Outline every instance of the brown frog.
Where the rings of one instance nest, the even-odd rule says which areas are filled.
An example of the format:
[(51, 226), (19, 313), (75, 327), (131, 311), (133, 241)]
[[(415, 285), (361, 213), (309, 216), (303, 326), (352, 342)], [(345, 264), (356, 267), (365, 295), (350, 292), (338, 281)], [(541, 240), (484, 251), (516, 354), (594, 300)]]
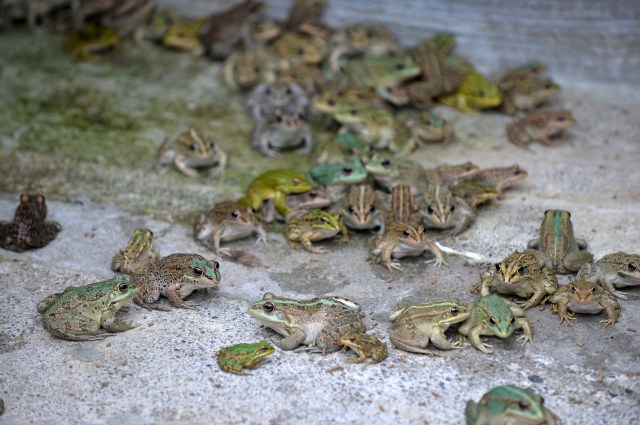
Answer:
[(562, 286), (549, 300), (552, 305), (552, 312), (557, 313), (560, 317), (560, 323), (565, 321), (572, 327), (571, 321), (575, 319), (575, 313), (579, 313), (598, 314), (604, 310), (607, 314), (607, 319), (601, 320), (605, 327), (614, 325), (620, 314), (620, 306), (614, 294), (596, 283), (580, 280)]
[(518, 164), (506, 167), (496, 167), (483, 169), (473, 175), (470, 179), (472, 181), (481, 184), (495, 187), (500, 193), (514, 184), (524, 179), (528, 175), (527, 171), (521, 168)]
[(436, 184), (428, 187), (423, 196), (423, 207), (420, 209), (426, 228), (433, 228), (442, 230), (451, 229), (451, 234), (455, 236), (461, 233), (468, 228), (475, 219), (477, 215), (473, 207), (467, 204), (463, 198), (454, 195), (449, 186)]
[(62, 228), (58, 222), (52, 221), (46, 221), (47, 212), (47, 208), (44, 195), (39, 194), (22, 194), (20, 197), (20, 202), (14, 213), (14, 217), (12, 221), (0, 221), (0, 247), (11, 251), (22, 252), (29, 249), (44, 247), (55, 238)]
[(536, 141), (550, 146), (554, 146), (558, 144), (551, 138), (557, 136), (562, 136), (565, 130), (575, 125), (576, 121), (571, 112), (566, 110), (556, 111), (545, 111), (534, 112), (507, 125), (506, 131), (509, 140), (516, 145), (527, 149), (529, 144)]
[(427, 182), (433, 185), (454, 185), (461, 181), (473, 178), (475, 175), (480, 173), (481, 168), (469, 161), (464, 163), (452, 165), (448, 164), (443, 164), (439, 166), (431, 168), (425, 170), (425, 174)]
[(373, 229), (378, 231), (382, 230), (384, 218), (384, 210), (380, 194), (375, 191), (372, 186), (366, 185), (356, 185), (350, 186), (349, 191), (345, 197), (339, 203), (338, 210), (345, 224), (352, 229), (363, 230)]
[(626, 300), (628, 298), (622, 291), (617, 291), (616, 288), (640, 285), (640, 255), (636, 254), (630, 254), (623, 252), (618, 252), (606, 255), (594, 263), (587, 263), (582, 266), (577, 275), (577, 280), (585, 280), (603, 285), (607, 289), (619, 298)]

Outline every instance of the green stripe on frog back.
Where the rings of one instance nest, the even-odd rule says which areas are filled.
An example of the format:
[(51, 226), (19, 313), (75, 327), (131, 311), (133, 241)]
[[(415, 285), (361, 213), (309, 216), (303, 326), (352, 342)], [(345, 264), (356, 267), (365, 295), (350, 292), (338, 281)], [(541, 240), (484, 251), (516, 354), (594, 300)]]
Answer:
[(553, 232), (554, 236), (554, 253), (553, 255), (555, 264), (557, 256), (557, 251), (559, 236), (559, 227), (561, 222), (561, 218), (560, 216), (562, 212), (561, 210), (554, 210), (554, 216), (553, 220), (554, 228)]

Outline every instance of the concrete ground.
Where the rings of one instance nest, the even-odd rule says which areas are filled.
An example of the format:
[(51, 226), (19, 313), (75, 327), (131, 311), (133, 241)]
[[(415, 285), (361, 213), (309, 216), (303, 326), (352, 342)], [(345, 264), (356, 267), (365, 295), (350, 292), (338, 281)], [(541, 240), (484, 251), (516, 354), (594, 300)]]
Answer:
[[(487, 337), (496, 354), (486, 355), (470, 347), (433, 358), (391, 349), (388, 338), (390, 312), (409, 303), (455, 297), (468, 304), (477, 298), (468, 291), (486, 265), (473, 265), (449, 256), (448, 267), (437, 268), (423, 258), (402, 260), (402, 272), (390, 272), (367, 261), (367, 237), (360, 234), (350, 246), (323, 243), (333, 251), (325, 256), (291, 251), (280, 233), (270, 231), (268, 248), (245, 239), (228, 245), (257, 256), (264, 266), (251, 268), (221, 260), (222, 287), (216, 295), (195, 294), (198, 310), (147, 311), (135, 306), (121, 315), (141, 326), (100, 342), (68, 342), (49, 335), (34, 306), (49, 293), (111, 277), (110, 259), (138, 226), (153, 229), (159, 253), (196, 252), (211, 258), (213, 254), (193, 241), (189, 224), (194, 215), (214, 202), (239, 195), (253, 175), (276, 166), (308, 167), (304, 158), (263, 159), (247, 149), (252, 122), (242, 114), (242, 97), (229, 92), (216, 81), (219, 65), (155, 48), (130, 46), (111, 59), (79, 64), (60, 53), (61, 38), (15, 32), (0, 35), (0, 219), (11, 218), (21, 191), (46, 194), (51, 218), (64, 225), (57, 239), (43, 249), (21, 253), (0, 251), (0, 396), (6, 405), (1, 424), (254, 423), (404, 423), (462, 424), (465, 401), (478, 398), (490, 388), (503, 384), (522, 385), (545, 397), (547, 405), (567, 424), (628, 424), (640, 422), (640, 289), (631, 289), (618, 324), (603, 330), (599, 316), (580, 315), (571, 329), (546, 308), (532, 308), (527, 314), (534, 327), (533, 345)], [(439, 241), (459, 250), (481, 253), (491, 261), (498, 261), (536, 236), (544, 209), (571, 209), (576, 235), (585, 237), (595, 258), (617, 250), (636, 251), (640, 243), (640, 173), (636, 172), (640, 157), (640, 105), (631, 99), (595, 97), (578, 85), (565, 88), (555, 107), (571, 108), (579, 123), (556, 148), (533, 146), (531, 152), (509, 145), (503, 131), (510, 118), (495, 112), (465, 116), (444, 107), (437, 110), (454, 124), (459, 141), (447, 146), (429, 146), (414, 153), (425, 166), (471, 160), (482, 166), (522, 165), (530, 174), (493, 206), (486, 207), (472, 228), (458, 238)], [(248, 376), (235, 376), (219, 370), (214, 352), (227, 345), (261, 340), (278, 341), (280, 337), (263, 328), (246, 313), (247, 306), (267, 292), (302, 298), (331, 294), (351, 298), (364, 306), (366, 328), (389, 345), (389, 358), (370, 367), (347, 364), (343, 352), (324, 355), (277, 351)], [(153, 155), (163, 138), (173, 136), (193, 124), (213, 133), (231, 154), (230, 170), (224, 177), (189, 179), (174, 171), (153, 168)]]

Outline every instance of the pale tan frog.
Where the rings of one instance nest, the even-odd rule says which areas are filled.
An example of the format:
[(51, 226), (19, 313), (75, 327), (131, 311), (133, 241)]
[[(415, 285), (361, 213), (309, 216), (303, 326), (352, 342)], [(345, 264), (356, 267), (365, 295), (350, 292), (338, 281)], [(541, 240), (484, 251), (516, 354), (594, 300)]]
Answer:
[(559, 111), (540, 111), (534, 112), (507, 125), (506, 131), (509, 140), (516, 145), (522, 147), (527, 148), (530, 143), (537, 141), (546, 145), (553, 146), (557, 145), (556, 141), (552, 140), (552, 137), (564, 135), (565, 130), (575, 125), (576, 121), (571, 112), (567, 110)]
[(620, 306), (614, 294), (596, 283), (579, 280), (562, 286), (549, 300), (552, 305), (552, 312), (557, 313), (560, 317), (560, 323), (565, 321), (572, 327), (572, 320), (575, 320), (575, 313), (598, 314), (604, 310), (607, 314), (607, 319), (601, 320), (605, 327), (614, 326), (620, 314)]
[(270, 157), (277, 156), (284, 151), (293, 151), (299, 154), (309, 154), (313, 148), (314, 140), (310, 127), (306, 121), (304, 113), (299, 112), (291, 108), (280, 108), (266, 113), (258, 123), (254, 131), (252, 138), (252, 147), (263, 155)]
[(640, 285), (640, 255), (636, 254), (630, 254), (623, 252), (616, 252), (618, 253), (607, 254), (594, 263), (587, 263), (582, 266), (577, 275), (577, 280), (585, 280), (599, 283), (619, 298), (626, 300), (628, 298), (623, 292), (615, 290), (617, 288)]
[(158, 156), (158, 163), (161, 165), (169, 165), (173, 164), (180, 172), (190, 177), (198, 177), (200, 173), (209, 171), (217, 173), (221, 173), (225, 170), (227, 162), (227, 155), (216, 142), (196, 129), (193, 128), (181, 134), (177, 139), (169, 139), (164, 142), (159, 151)]

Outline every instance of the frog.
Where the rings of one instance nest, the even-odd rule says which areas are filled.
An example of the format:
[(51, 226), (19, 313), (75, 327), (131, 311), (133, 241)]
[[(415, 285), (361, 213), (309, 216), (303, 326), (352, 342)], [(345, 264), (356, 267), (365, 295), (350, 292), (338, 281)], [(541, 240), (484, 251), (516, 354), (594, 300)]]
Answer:
[(139, 44), (149, 44), (147, 43), (161, 44), (163, 36), (172, 25), (182, 20), (174, 9), (164, 9), (162, 10), (154, 9), (143, 25), (135, 29), (134, 38), (135, 42)]
[(306, 155), (312, 151), (314, 144), (314, 138), (310, 127), (305, 119), (305, 115), (290, 108), (279, 108), (269, 112), (259, 121), (254, 130), (252, 138), (252, 148), (267, 157), (274, 157), (279, 155), (285, 151), (292, 151), (298, 154)]
[(420, 211), (426, 228), (430, 228), (442, 230), (450, 229), (450, 234), (455, 237), (465, 231), (473, 222), (477, 216), (475, 209), (469, 205), (463, 198), (454, 195), (450, 187), (445, 185), (436, 184), (428, 186), (423, 195), (422, 205)]
[(192, 128), (180, 134), (176, 139), (167, 139), (161, 146), (158, 152), (158, 165), (173, 165), (183, 174), (189, 177), (195, 178), (199, 177), (201, 173), (210, 172), (217, 174), (223, 173), (226, 167), (227, 161), (227, 156), (218, 143), (197, 129)]
[(276, 54), (285, 64), (302, 63), (313, 65), (319, 64), (324, 58), (326, 50), (326, 45), (321, 39), (313, 37), (296, 32), (287, 31), (273, 43), (272, 47)]
[(307, 177), (305, 173), (289, 169), (272, 169), (261, 174), (252, 180), (247, 189), (246, 196), (237, 201), (242, 205), (246, 205), (251, 207), (256, 211), (260, 209), (265, 201), (272, 200), (274, 206), (279, 215), (286, 216), (291, 209), (285, 202), (285, 197), (290, 194), (303, 193), (312, 189), (314, 185)]
[(132, 275), (131, 279), (140, 289), (139, 293), (132, 299), (135, 303), (149, 310), (156, 310), (167, 311), (166, 307), (154, 303), (159, 300), (160, 296), (165, 296), (174, 307), (194, 309), (197, 305), (183, 300), (196, 289), (219, 289), (219, 284), (221, 277), (219, 270), (219, 262), (212, 260), (208, 260), (200, 255), (188, 253), (175, 253), (154, 262), (141, 273)]
[(331, 39), (331, 51), (329, 55), (329, 68), (334, 74), (340, 70), (341, 62), (341, 57), (346, 56), (362, 55), (369, 56), (383, 56), (393, 54), (399, 52), (399, 44), (394, 34), (384, 26), (380, 25), (357, 23), (344, 27), (336, 32)]
[(327, 87), (327, 81), (324, 76), (321, 69), (316, 66), (302, 62), (292, 62), (294, 63), (279, 64), (281, 65), (276, 72), (276, 82), (289, 84), (292, 83), (299, 85), (307, 96), (311, 96), (323, 90)]
[(527, 341), (532, 342), (533, 331), (531, 323), (526, 317), (523, 309), (512, 303), (494, 294), (483, 296), (471, 307), (470, 317), (459, 326), (458, 331), (461, 335), (467, 336), (472, 346), (477, 349), (486, 354), (492, 354), (491, 346), (482, 342), (480, 335), (497, 336), (502, 339), (507, 338), (515, 331), (521, 329), (523, 330), (523, 334), (517, 337), (516, 340), (523, 340), (525, 345)]
[(493, 186), (501, 193), (508, 188), (527, 177), (528, 173), (517, 164), (510, 166), (486, 168), (481, 170), (470, 177), (469, 180), (479, 184)]
[(285, 109), (302, 114), (306, 114), (308, 109), (309, 100), (303, 89), (298, 85), (294, 83), (262, 83), (253, 90), (247, 100), (247, 113), (253, 117), (258, 122), (262, 121), (273, 111), (279, 109)]
[(535, 111), (508, 124), (506, 130), (508, 139), (517, 146), (527, 149), (529, 144), (535, 142), (539, 142), (545, 145), (552, 146), (558, 145), (556, 141), (552, 138), (557, 137), (562, 137), (566, 129), (574, 126), (576, 121), (571, 112), (567, 110), (546, 110), (542, 111)]
[(544, 406), (544, 399), (531, 391), (514, 385), (503, 385), (493, 388), (482, 396), (481, 400), (477, 403), (472, 400), (467, 401), (465, 409), (466, 425), (503, 425), (532, 424), (558, 425), (558, 417)]
[(62, 291), (48, 296), (37, 304), (37, 310), (43, 317), (44, 324), (53, 335), (59, 338), (74, 341), (86, 341), (99, 340), (136, 327), (132, 324), (117, 318), (116, 314), (120, 308), (139, 293), (140, 288), (134, 283), (127, 280), (123, 275), (118, 274), (111, 279), (80, 286), (71, 286)]
[(332, 203), (329, 193), (324, 186), (314, 186), (310, 191), (302, 193), (290, 194), (286, 196), (284, 202), (290, 209), (286, 217), (280, 215), (276, 212), (272, 201), (265, 202), (260, 210), (260, 215), (263, 222), (270, 223), (276, 220), (288, 222), (291, 217), (295, 216), (299, 216), (311, 209), (322, 209), (330, 206)]
[(477, 71), (471, 71), (466, 74), (459, 87), (454, 92), (439, 97), (438, 100), (443, 104), (457, 109), (463, 112), (470, 113), (475, 112), (481, 109), (486, 109), (500, 106), (503, 100), (503, 96), (500, 88)]
[(264, 339), (256, 343), (242, 343), (223, 348), (217, 351), (216, 354), (219, 366), (224, 371), (240, 375), (247, 375), (242, 368), (256, 369), (259, 365), (260, 360), (275, 352), (275, 348)]
[(523, 298), (529, 298), (526, 302), (521, 303), (524, 310), (545, 302), (552, 295), (558, 290), (558, 281), (552, 270), (539, 263), (538, 257), (532, 253), (515, 251), (501, 262), (494, 265), (492, 269), (481, 273), (481, 281), (474, 286), (472, 291), (480, 291), (480, 295), (488, 295), (493, 289), (502, 294), (513, 294)]
[(600, 321), (606, 327), (615, 325), (620, 313), (620, 306), (615, 296), (612, 292), (596, 283), (582, 280), (578, 280), (563, 286), (550, 298), (551, 308), (553, 313), (557, 313), (560, 317), (560, 324), (565, 320), (569, 326), (572, 326), (572, 320), (575, 320), (575, 313), (579, 313), (598, 314), (604, 310), (607, 314), (607, 318)]
[(350, 349), (356, 352), (359, 357), (346, 360), (347, 363), (362, 363), (368, 358), (372, 359), (367, 365), (379, 363), (387, 357), (387, 346), (383, 343), (375, 336), (360, 332), (361, 333), (349, 333), (341, 336), (339, 340), (340, 344), (343, 345), (343, 351)]
[(356, 184), (364, 182), (367, 176), (367, 171), (364, 165), (359, 158), (349, 158), (339, 163), (331, 164), (319, 164), (313, 167), (308, 173), (311, 180), (317, 184), (327, 187), (334, 185)]
[(398, 116), (404, 125), (410, 130), (413, 139), (419, 146), (436, 143), (448, 143), (454, 140), (455, 136), (452, 128), (446, 120), (436, 113), (429, 111), (407, 111)]
[(243, 206), (233, 201), (224, 201), (216, 204), (206, 214), (200, 214), (195, 217), (193, 226), (194, 238), (198, 241), (202, 242), (217, 254), (232, 255), (229, 249), (220, 247), (220, 243), (240, 239), (256, 233), (257, 238), (256, 243), (267, 243), (267, 237), (266, 233), (251, 207)]
[(341, 232), (342, 238), (341, 243), (349, 242), (349, 237), (348, 230), (342, 221), (339, 215), (329, 211), (316, 209), (312, 209), (297, 217), (291, 217), (286, 225), (284, 233), (291, 247), (297, 249), (299, 242), (309, 252), (319, 254), (331, 252), (327, 249), (313, 246), (311, 242), (332, 238)]
[(205, 47), (205, 53), (215, 59), (225, 59), (233, 53), (236, 49), (238, 44), (242, 44), (246, 48), (253, 48), (250, 29), (251, 24), (259, 19), (265, 7), (265, 3), (261, 1), (250, 0), (246, 0), (221, 12), (212, 15), (206, 18), (199, 32), (200, 39)]
[(248, 313), (266, 327), (272, 329), (284, 337), (277, 345), (284, 350), (293, 350), (303, 345), (308, 346), (307, 351), (327, 353), (339, 350), (342, 346), (339, 339), (344, 335), (355, 333), (363, 333), (367, 331), (361, 320), (362, 308), (359, 304), (341, 297), (329, 296), (299, 300), (278, 296), (272, 293), (265, 293), (262, 300), (251, 304), (248, 309)]
[(500, 193), (495, 186), (482, 184), (471, 181), (463, 181), (451, 187), (451, 192), (453, 196), (461, 199), (471, 208), (475, 211), (477, 206), (497, 199), (500, 197)]
[(329, 115), (334, 116), (339, 112), (344, 113), (351, 110), (354, 107), (364, 107), (377, 109), (380, 108), (387, 108), (388, 112), (392, 112), (380, 98), (366, 88), (358, 87), (350, 87), (345, 90), (339, 90), (334, 87), (328, 87), (320, 93), (314, 96), (311, 101), (313, 109)]
[(556, 273), (565, 274), (578, 272), (583, 265), (592, 261), (593, 257), (591, 253), (586, 250), (587, 246), (586, 240), (574, 236), (573, 225), (571, 221), (571, 212), (563, 210), (549, 209), (544, 212), (544, 217), (540, 229), (540, 236), (528, 242), (528, 250), (538, 258), (538, 261)]
[(111, 28), (100, 27), (95, 25), (87, 25), (80, 29), (71, 31), (67, 35), (65, 41), (65, 49), (69, 51), (76, 58), (82, 60), (87, 60), (97, 58), (117, 51), (120, 47), (120, 40), (115, 30)]
[(529, 80), (539, 78), (547, 72), (547, 67), (539, 61), (532, 61), (523, 64), (511, 69), (507, 70), (502, 76), (498, 78), (498, 84), (502, 90), (508, 90), (516, 83), (525, 80)]
[(249, 90), (262, 83), (270, 82), (275, 80), (275, 76), (276, 64), (272, 57), (262, 48), (249, 49), (239, 50), (230, 55), (225, 61), (223, 65), (222, 70), (224, 81), (228, 87), (234, 90)]
[(124, 39), (133, 35), (136, 31), (152, 13), (156, 6), (156, 0), (125, 0), (117, 2), (97, 0), (98, 1), (90, 1), (76, 2), (75, 10), (73, 12), (73, 25), (77, 28), (81, 28), (85, 26), (90, 22), (97, 21), (101, 26), (114, 29), (120, 39)]
[(14, 213), (13, 221), (0, 221), (0, 247), (9, 250), (17, 252), (23, 252), (29, 249), (43, 248), (56, 238), (57, 234), (62, 230), (62, 226), (57, 221), (46, 220), (48, 211), (45, 196), (41, 194), (31, 194), (25, 193), (20, 195), (19, 204)]
[(384, 206), (380, 194), (376, 192), (372, 186), (367, 184), (351, 185), (348, 193), (340, 202), (338, 206), (338, 210), (346, 226), (352, 229), (361, 230), (373, 230), (379, 232), (383, 231), (384, 217)]
[(426, 250), (430, 250), (435, 257), (435, 266), (446, 265), (442, 252), (426, 234), (426, 229), (419, 223), (412, 200), (410, 189), (406, 186), (400, 185), (396, 192), (395, 196), (392, 192), (391, 206), (385, 215), (384, 230), (383, 234), (375, 237), (371, 242), (370, 256), (373, 263), (381, 263), (389, 270), (402, 270), (397, 259), (409, 256), (418, 256), (423, 254)]
[(582, 266), (577, 275), (577, 280), (586, 280), (592, 282), (597, 282), (603, 286), (617, 297), (624, 300), (629, 299), (623, 292), (615, 290), (616, 288), (640, 285), (640, 255), (636, 254), (629, 254), (625, 252), (617, 252), (603, 256), (600, 260), (593, 263), (587, 263)]
[(502, 106), (502, 111), (510, 115), (516, 115), (520, 112), (530, 112), (537, 109), (554, 95), (560, 91), (560, 86), (551, 79), (527, 79), (516, 81), (509, 89), (504, 91), (504, 100)]
[(133, 234), (126, 246), (113, 256), (111, 267), (112, 271), (128, 274), (134, 274), (139, 273), (160, 257), (158, 253), (153, 250), (153, 232), (147, 228), (139, 228), (134, 230)]
[(205, 19), (193, 19), (184, 21), (171, 24), (163, 35), (161, 41), (162, 45), (171, 49), (188, 52), (195, 56), (199, 56), (203, 54), (205, 49), (203, 44), (199, 37), (199, 33), (205, 23)]
[(420, 75), (420, 69), (409, 54), (395, 56), (373, 56), (354, 59), (350, 60), (345, 66), (345, 73), (351, 83), (373, 89), (380, 97), (397, 106), (401, 106), (407, 104), (409, 100), (407, 93), (399, 88), (402, 82), (411, 79)]
[(252, 23), (250, 27), (250, 37), (252, 41), (252, 45), (255, 47), (263, 48), (279, 37), (283, 31), (282, 27), (274, 19), (261, 19), (260, 21)]
[[(443, 185), (454, 186), (462, 181), (465, 181), (471, 179), (481, 172), (481, 168), (475, 164), (469, 161), (459, 164), (442, 164), (438, 166), (426, 169), (425, 170), (425, 174), (427, 182), (432, 185)], [(478, 183), (490, 185), (491, 183), (478, 182)]]
[(450, 326), (465, 321), (470, 315), (470, 308), (461, 304), (456, 298), (447, 300), (424, 302), (403, 307), (392, 313), (389, 319), (395, 326), (390, 335), (390, 340), (396, 348), (406, 351), (434, 356), (438, 354), (427, 349), (429, 342), (441, 350), (451, 350), (464, 348), (461, 340), (451, 341), (446, 337), (445, 332)]

